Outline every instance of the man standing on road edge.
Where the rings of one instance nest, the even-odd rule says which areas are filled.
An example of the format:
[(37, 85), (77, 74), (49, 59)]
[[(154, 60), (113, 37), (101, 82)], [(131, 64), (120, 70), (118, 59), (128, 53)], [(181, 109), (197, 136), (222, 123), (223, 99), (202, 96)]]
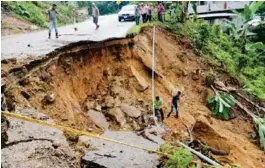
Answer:
[(49, 35), (48, 37), (50, 40), (51, 36), (51, 32), (53, 28), (55, 29), (56, 37), (57, 39), (58, 37), (58, 32), (57, 23), (56, 14), (57, 14), (62, 18), (63, 18), (57, 11), (57, 9), (56, 11), (57, 5), (55, 4), (53, 4), (51, 8), (50, 10), (49, 8), (47, 15), (49, 23), (48, 27), (49, 29)]
[(158, 7), (157, 5), (158, 19), (160, 22), (163, 22), (163, 16), (165, 9), (162, 3), (163, 2), (159, 2)]
[(152, 20), (152, 4), (148, 5), (147, 6), (147, 21), (151, 22)]
[(93, 22), (96, 26), (96, 29), (100, 28), (99, 27), (98, 22), (99, 14), (100, 16), (99, 10), (95, 4), (96, 3), (92, 3), (92, 12)]

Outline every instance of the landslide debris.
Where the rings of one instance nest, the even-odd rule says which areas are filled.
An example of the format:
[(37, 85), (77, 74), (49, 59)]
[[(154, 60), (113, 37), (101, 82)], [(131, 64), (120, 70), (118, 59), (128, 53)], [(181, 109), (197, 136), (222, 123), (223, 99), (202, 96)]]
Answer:
[[(101, 133), (105, 130), (141, 130), (152, 123), (151, 99), (152, 95), (151, 88), (152, 34), (151, 29), (145, 29), (142, 34), (130, 39), (114, 39), (96, 43), (92, 42), (81, 42), (64, 47), (52, 53), (45, 58), (25, 65), (27, 72), (21, 67), (15, 71), (10, 70), (5, 74), (6, 84), (9, 88), (5, 93), (9, 110), (15, 111), (26, 108), (35, 108), (56, 123), (95, 133)], [(177, 38), (172, 34), (158, 27), (156, 34), (155, 83), (155, 95), (159, 95), (164, 101), (164, 113), (168, 113), (170, 109), (172, 91), (179, 90), (183, 93), (180, 102), (180, 115), (184, 121), (172, 117), (165, 120), (165, 124), (170, 130), (163, 136), (167, 140), (182, 139), (188, 140), (187, 128), (183, 122), (190, 127), (194, 125), (193, 133), (196, 138), (215, 149), (229, 153), (223, 156), (212, 155), (213, 158), (222, 163), (235, 163), (247, 168), (252, 167), (264, 167), (265, 156), (263, 152), (253, 143), (249, 133), (254, 131), (251, 121), (237, 109), (235, 109), (235, 118), (229, 121), (218, 120), (211, 117), (211, 112), (206, 106), (207, 97), (213, 94), (212, 90), (206, 86), (210, 68), (214, 68), (202, 58), (195, 55), (188, 40)], [(222, 71), (216, 76), (226, 83), (235, 86), (232, 78)], [(85, 157), (86, 162), (90, 162), (89, 153)], [(16, 80), (20, 81), (12, 85), (8, 85)], [(23, 75), (28, 74), (23, 79)], [(104, 152), (99, 154), (104, 156)]]

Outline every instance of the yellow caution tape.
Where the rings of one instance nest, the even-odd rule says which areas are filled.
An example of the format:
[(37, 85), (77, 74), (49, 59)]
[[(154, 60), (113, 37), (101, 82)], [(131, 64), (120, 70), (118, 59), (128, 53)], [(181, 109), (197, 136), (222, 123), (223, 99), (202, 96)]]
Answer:
[(35, 119), (34, 119), (17, 114), (8, 112), (6, 111), (2, 111), (2, 115), (3, 114), (6, 116), (23, 120), (33, 123), (37, 123), (38, 124), (55, 128), (59, 129), (63, 131), (67, 131), (75, 133), (79, 135), (85, 135), (90, 137), (99, 139), (109, 141), (111, 142), (120, 144), (128, 146), (135, 148), (136, 148), (153, 153), (155, 153), (159, 155), (168, 157), (172, 156), (172, 155), (165, 153), (150, 149), (141, 147), (139, 146), (134, 145), (123, 142), (122, 142), (107, 138), (97, 135), (84, 131), (79, 130), (55, 124), (42, 121)]
[[(75, 133), (79, 135), (85, 135), (89, 137), (96, 138), (98, 139), (107, 141), (120, 144), (134, 148), (140, 149), (148, 152), (157, 154), (163, 156), (167, 157), (171, 157), (173, 155), (166, 153), (165, 153), (158, 151), (138, 146), (115, 140), (104, 137), (94, 134), (84, 131), (79, 130), (64, 126), (46, 122), (35, 119), (34, 119), (17, 114), (8, 112), (9, 111), (2, 111), (1, 114), (3, 114), (6, 116), (22, 120), (42, 125), (59, 129), (63, 131), (67, 131)], [(216, 166), (209, 165), (202, 162), (200, 162), (200, 164), (205, 165), (205, 166), (215, 168)], [(199, 163), (198, 161), (191, 161), (194, 163)]]

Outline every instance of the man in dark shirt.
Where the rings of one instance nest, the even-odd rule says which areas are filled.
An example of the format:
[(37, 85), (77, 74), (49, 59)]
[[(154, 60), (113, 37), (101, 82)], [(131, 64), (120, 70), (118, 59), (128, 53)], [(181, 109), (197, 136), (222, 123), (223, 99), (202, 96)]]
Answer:
[(167, 118), (169, 118), (175, 107), (176, 111), (176, 118), (180, 117), (179, 116), (178, 107), (179, 96), (180, 98), (181, 93), (179, 90), (176, 95), (173, 96), (172, 101), (171, 110), (168, 115)]
[(48, 10), (47, 15), (49, 23), (48, 28), (49, 26), (49, 35), (48, 37), (50, 40), (51, 36), (51, 32), (54, 27), (56, 34), (56, 38), (58, 38), (58, 34), (57, 21), (57, 16), (56, 16), (57, 14), (63, 19), (62, 15), (59, 14), (56, 9), (57, 7), (56, 3), (55, 5), (54, 3), (51, 8), (51, 9)]

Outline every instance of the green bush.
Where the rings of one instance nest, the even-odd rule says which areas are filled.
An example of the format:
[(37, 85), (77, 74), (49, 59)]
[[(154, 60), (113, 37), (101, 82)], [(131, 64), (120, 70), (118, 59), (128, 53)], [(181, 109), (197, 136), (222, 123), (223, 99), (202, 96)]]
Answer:
[(168, 168), (183, 168), (194, 167), (196, 166), (192, 165), (193, 156), (192, 153), (185, 149), (181, 147), (182, 148), (177, 148), (177, 149), (173, 151), (173, 155), (171, 156), (167, 162), (167, 164)]
[(166, 166), (169, 168), (188, 168), (194, 167), (194, 164), (192, 164), (193, 156), (193, 154), (184, 148), (182, 147), (175, 147), (171, 144), (169, 143), (163, 143), (165, 144), (161, 145), (160, 150), (164, 153), (166, 153), (172, 155), (166, 162)]
[[(178, 34), (183, 35), (189, 38), (192, 42), (192, 44), (199, 53), (202, 53), (204, 57), (210, 61), (220, 65), (224, 65), (226, 69), (232, 76), (236, 77), (258, 97), (258, 98), (265, 99), (265, 51), (260, 49), (254, 50), (249, 50), (246, 52), (242, 52), (243, 44), (239, 41), (234, 41), (232, 37), (222, 32), (222, 28), (218, 25), (209, 25), (206, 21), (199, 19), (191, 19), (182, 25), (176, 21), (176, 20), (173, 16), (172, 19), (164, 25), (166, 29), (170, 30)], [(264, 33), (262, 28), (258, 27), (257, 31), (261, 33), (260, 37), (262, 38)], [(259, 41), (261, 39), (255, 39)]]

